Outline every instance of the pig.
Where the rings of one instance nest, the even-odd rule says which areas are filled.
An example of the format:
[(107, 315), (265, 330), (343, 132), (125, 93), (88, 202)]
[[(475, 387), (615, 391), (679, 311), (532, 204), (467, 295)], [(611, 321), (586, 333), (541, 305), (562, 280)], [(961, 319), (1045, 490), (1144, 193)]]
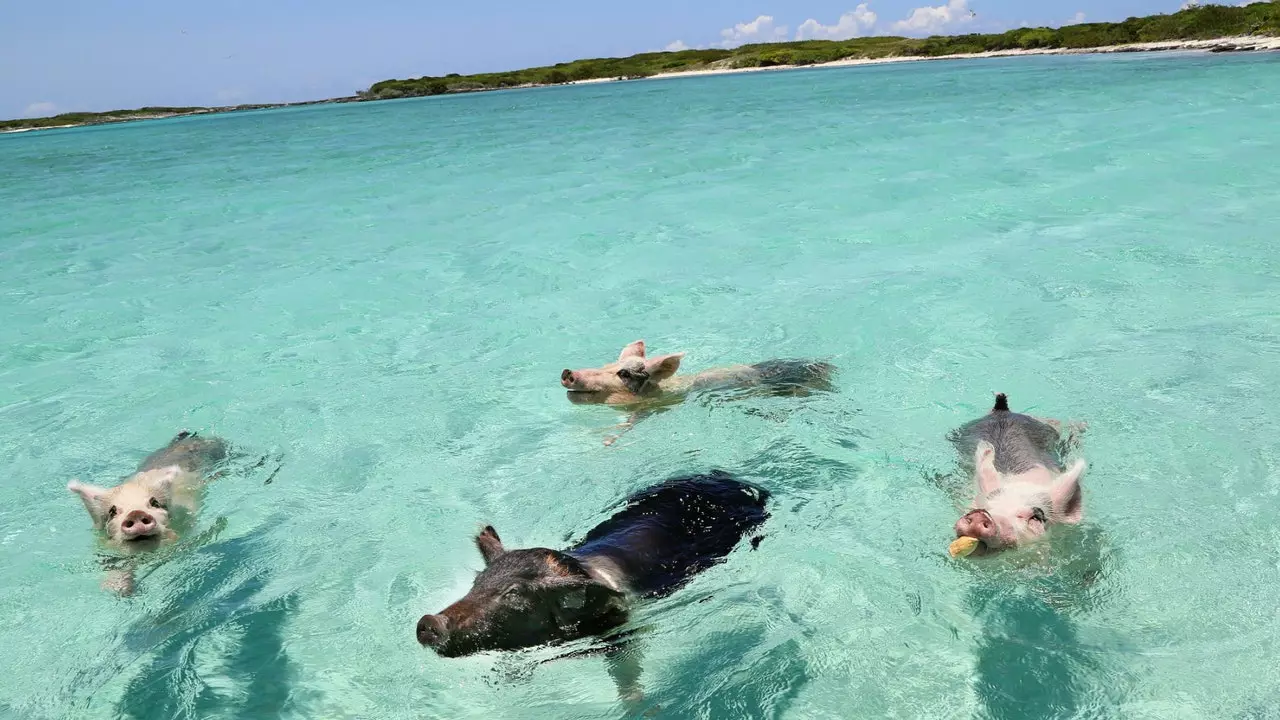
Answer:
[(955, 523), (955, 537), (971, 537), (980, 541), (974, 554), (990, 554), (1018, 546), (1042, 537), (1049, 526), (1059, 523), (1078, 524), (1083, 518), (1083, 501), (1080, 482), (1087, 465), (1081, 458), (1064, 468), (1059, 452), (1060, 438), (1058, 421), (1041, 419), (1010, 411), (1007, 396), (1001, 392), (989, 414), (958, 429), (950, 437), (964, 457), (972, 457), (975, 496), (968, 511)]
[[(685, 352), (647, 357), (644, 340), (638, 340), (624, 347), (617, 361), (598, 368), (561, 371), (561, 385), (567, 390), (570, 401), (576, 404), (603, 404), (631, 409), (633, 413), (619, 428), (629, 430), (641, 418), (659, 408), (680, 402), (688, 393), (698, 390), (751, 389), (777, 396), (806, 396), (815, 391), (834, 391), (834, 366), (826, 362), (782, 359), (708, 370), (692, 375), (676, 376)], [(605, 440), (610, 445), (615, 437)]]
[[(437, 614), (423, 615), (416, 625), (417, 641), (443, 657), (453, 658), (491, 650), (507, 651), (601, 635), (626, 623), (636, 601), (670, 595), (701, 571), (724, 560), (745, 535), (766, 521), (769, 492), (718, 469), (707, 474), (672, 478), (631, 496), (620, 511), (587, 533), (583, 539), (565, 550), (543, 548), (507, 549), (492, 526), (485, 526), (474, 541), (486, 565), (468, 593)], [(624, 697), (632, 696), (637, 688), (615, 676)]]
[(173, 543), (192, 524), (207, 473), (227, 457), (227, 444), (219, 438), (199, 436), (182, 430), (168, 445), (145, 458), (134, 474), (115, 487), (108, 489), (72, 480), (67, 489), (79, 496), (106, 544), (116, 556), (108, 564), (113, 565), (103, 583), (104, 587), (125, 596), (134, 592), (133, 563), (128, 559)]

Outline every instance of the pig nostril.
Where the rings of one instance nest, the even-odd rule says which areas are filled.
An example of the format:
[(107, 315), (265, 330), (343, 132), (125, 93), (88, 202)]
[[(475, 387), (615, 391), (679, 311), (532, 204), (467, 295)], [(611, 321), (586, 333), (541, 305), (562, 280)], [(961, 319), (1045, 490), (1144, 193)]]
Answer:
[(128, 520), (123, 523), (123, 528), (124, 526), (127, 530), (128, 529), (132, 528), (134, 524), (134, 520)]

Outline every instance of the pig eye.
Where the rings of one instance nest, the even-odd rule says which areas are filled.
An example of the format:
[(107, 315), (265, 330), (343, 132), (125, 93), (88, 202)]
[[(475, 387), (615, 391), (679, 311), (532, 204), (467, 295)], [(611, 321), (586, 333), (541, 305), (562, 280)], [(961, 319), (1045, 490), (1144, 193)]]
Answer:
[(503, 597), (513, 598), (517, 598), (521, 596), (521, 586), (518, 584), (513, 584), (506, 589), (503, 593)]
[(649, 374), (643, 370), (634, 370), (627, 368), (622, 368), (615, 373), (633, 392), (638, 392), (639, 388), (643, 386), (649, 378)]
[(150, 507), (159, 509), (163, 509), (163, 505), (154, 497), (151, 497), (149, 503)]
[(110, 520), (114, 518), (119, 512), (117, 506), (111, 506), (108, 511), (107, 515), (107, 519)]
[(1032, 509), (1032, 513), (1030, 519), (1038, 521), (1044, 523), (1046, 519), (1044, 512), (1041, 508), (1037, 507)]

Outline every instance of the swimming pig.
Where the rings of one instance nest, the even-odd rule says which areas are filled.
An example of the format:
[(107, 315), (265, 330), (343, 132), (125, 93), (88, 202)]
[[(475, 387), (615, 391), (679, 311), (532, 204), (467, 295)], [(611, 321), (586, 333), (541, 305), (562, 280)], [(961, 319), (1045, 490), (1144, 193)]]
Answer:
[(1060, 440), (1058, 421), (1041, 419), (1010, 411), (1006, 395), (998, 393), (993, 409), (989, 414), (954, 431), (951, 438), (963, 455), (972, 457), (976, 495), (969, 510), (954, 525), (956, 537), (970, 537), (980, 540), (976, 553), (987, 553), (1013, 547), (1042, 536), (1053, 523), (1080, 523), (1083, 511), (1080, 481), (1086, 467), (1084, 460), (1077, 460), (1065, 470), (1058, 452)]
[[(73, 481), (68, 484), (68, 490), (79, 495), (104, 540), (117, 554), (127, 556), (154, 550), (177, 539), (181, 530), (185, 530), (194, 518), (206, 473), (227, 455), (227, 445), (222, 439), (199, 437), (183, 430), (166, 446), (145, 458), (134, 474), (115, 487), (108, 489)], [(110, 571), (103, 586), (125, 595), (133, 593), (133, 572), (126, 567)]]
[[(767, 519), (766, 503), (770, 495), (762, 488), (737, 480), (723, 471), (668, 480), (630, 497), (623, 509), (590, 531), (582, 541), (563, 551), (541, 548), (507, 550), (492, 527), (485, 527), (475, 540), (486, 566), (466, 595), (437, 614), (423, 615), (416, 625), (417, 641), (447, 658), (489, 650), (511, 650), (599, 635), (626, 622), (635, 599), (660, 597), (672, 593), (695, 574), (723, 560), (744, 535)], [(624, 696), (634, 690), (621, 679), (617, 681)]]
[[(739, 365), (708, 370), (692, 375), (676, 377), (684, 352), (647, 358), (644, 340), (637, 340), (624, 348), (617, 361), (600, 367), (575, 370), (563, 369), (560, 380), (571, 401), (582, 404), (603, 404), (632, 407), (640, 412), (680, 401), (690, 391), (707, 389), (758, 388), (771, 395), (806, 396), (815, 391), (832, 391), (835, 367), (827, 363), (802, 360), (772, 360), (750, 365)], [(640, 415), (634, 415), (620, 427), (627, 430), (638, 421)]]

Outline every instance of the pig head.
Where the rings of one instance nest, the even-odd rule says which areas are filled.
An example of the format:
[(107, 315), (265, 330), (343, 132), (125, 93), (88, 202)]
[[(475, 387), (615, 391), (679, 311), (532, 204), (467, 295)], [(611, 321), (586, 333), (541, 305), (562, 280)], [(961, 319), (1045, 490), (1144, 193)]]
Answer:
[(569, 392), (571, 401), (583, 403), (625, 404), (659, 394), (661, 390), (660, 384), (675, 375), (679, 368), (684, 352), (647, 358), (644, 340), (637, 340), (624, 348), (615, 362), (600, 367), (575, 370), (564, 369), (561, 374), (561, 384)]
[(417, 640), (445, 657), (459, 657), (487, 650), (512, 650), (599, 634), (624, 623), (627, 618), (627, 600), (621, 591), (597, 579), (580, 560), (566, 553), (544, 548), (506, 550), (493, 527), (485, 527), (475, 540), (486, 565), (465, 597), (436, 614), (423, 615), (416, 625)]
[(1080, 481), (1086, 467), (1084, 460), (1077, 460), (1065, 470), (1057, 456), (1058, 430), (1048, 422), (1009, 410), (1006, 395), (1000, 394), (991, 413), (963, 428), (959, 436), (973, 442), (973, 465), (975, 496), (970, 510), (957, 521), (954, 528), (956, 537), (971, 537), (980, 540), (979, 552), (989, 553), (1013, 547), (1042, 536), (1050, 525), (1057, 523), (1078, 523), (1082, 518), (1082, 497)]
[(108, 543), (123, 551), (152, 549), (165, 542), (175, 540), (178, 536), (173, 526), (182, 514), (194, 513), (199, 476), (175, 466), (140, 471), (118, 486), (108, 489), (75, 481), (68, 483), (68, 489), (79, 496), (98, 530), (102, 532)]

